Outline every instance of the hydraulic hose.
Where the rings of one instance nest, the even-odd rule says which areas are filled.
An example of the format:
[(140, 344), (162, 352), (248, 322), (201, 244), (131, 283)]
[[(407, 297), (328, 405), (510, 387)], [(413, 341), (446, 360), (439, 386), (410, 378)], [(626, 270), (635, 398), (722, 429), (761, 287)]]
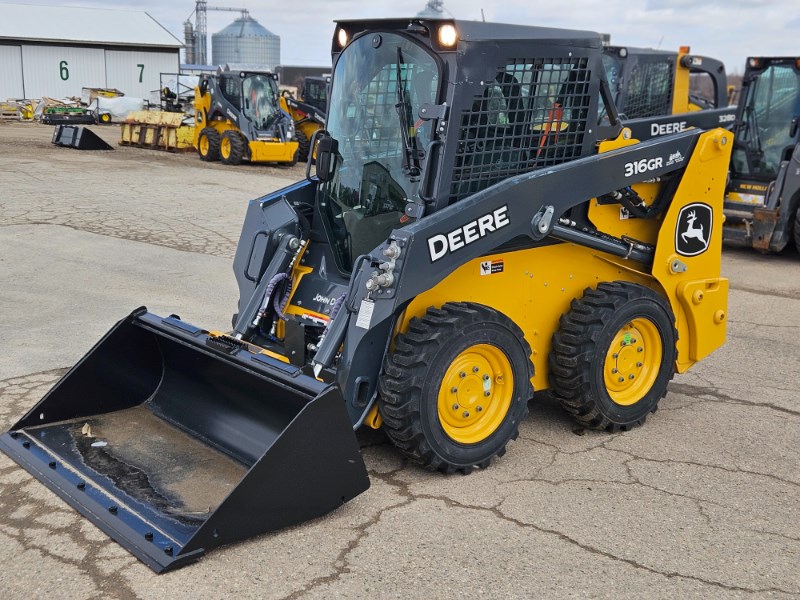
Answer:
[(255, 318), (252, 325), (256, 328), (264, 316), (267, 310), (271, 298), (276, 286), (282, 281), (288, 278), (289, 274), (285, 273), (279, 273), (272, 277), (267, 286), (264, 294), (264, 298)]

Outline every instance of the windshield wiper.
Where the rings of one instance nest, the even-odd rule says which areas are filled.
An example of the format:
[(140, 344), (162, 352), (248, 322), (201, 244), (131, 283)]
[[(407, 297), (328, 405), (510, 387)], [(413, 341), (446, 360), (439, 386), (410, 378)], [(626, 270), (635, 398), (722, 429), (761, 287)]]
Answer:
[(404, 166), (410, 177), (419, 177), (421, 172), (419, 160), (419, 152), (417, 144), (416, 136), (409, 136), (409, 112), (412, 110), (406, 98), (401, 69), (401, 63), (403, 63), (402, 49), (398, 46), (397, 51), (396, 79), (397, 95), (397, 103), (395, 106), (400, 119), (401, 135), (403, 143), (404, 157)]

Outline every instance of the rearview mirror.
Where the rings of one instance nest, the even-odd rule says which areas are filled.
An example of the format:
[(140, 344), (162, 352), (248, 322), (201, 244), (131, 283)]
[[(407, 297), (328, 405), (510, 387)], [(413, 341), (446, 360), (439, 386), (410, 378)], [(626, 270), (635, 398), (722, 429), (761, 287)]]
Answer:
[(331, 180), (335, 171), (336, 165), (336, 158), (338, 154), (338, 141), (329, 135), (324, 134), (320, 136), (316, 146), (316, 177), (321, 182), (325, 182)]
[(789, 136), (790, 138), (794, 138), (797, 134), (798, 130), (798, 126), (800, 125), (800, 117), (794, 117), (791, 122)]

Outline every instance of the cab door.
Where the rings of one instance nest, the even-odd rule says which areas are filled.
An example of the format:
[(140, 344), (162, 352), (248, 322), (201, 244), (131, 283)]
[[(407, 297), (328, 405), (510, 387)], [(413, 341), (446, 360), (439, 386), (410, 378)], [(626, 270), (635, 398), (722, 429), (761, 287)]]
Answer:
[(749, 58), (747, 64), (736, 122), (734, 129), (735, 139), (731, 165), (731, 178), (726, 199), (727, 204), (741, 208), (771, 207), (769, 189), (776, 183), (782, 163), (789, 160), (798, 142), (798, 123), (800, 119), (800, 58)]

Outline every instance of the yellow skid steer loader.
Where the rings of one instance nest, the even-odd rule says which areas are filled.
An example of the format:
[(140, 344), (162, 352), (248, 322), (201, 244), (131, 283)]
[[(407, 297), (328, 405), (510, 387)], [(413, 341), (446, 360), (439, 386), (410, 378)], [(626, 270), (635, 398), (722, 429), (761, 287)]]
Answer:
[(235, 165), (245, 161), (254, 162), (269, 162), (295, 164), (299, 156), (299, 145), (293, 120), (286, 109), (285, 103), (279, 95), (276, 75), (269, 71), (255, 71), (246, 67), (239, 69), (226, 64), (226, 68), (219, 68), (214, 75), (203, 75), (195, 90), (195, 128), (194, 145), (201, 159)]
[[(333, 70), (327, 127), (318, 137), (316, 175), (250, 202), (234, 262), (240, 297), (231, 332), (220, 332), (138, 309), (119, 322), (29, 413), (0, 438), (0, 448), (157, 572), (180, 567), (217, 546), (325, 514), (369, 488), (354, 429), (382, 426), (399, 451), (422, 467), (447, 473), (486, 468), (516, 438), (534, 391), (550, 390), (567, 412), (585, 426), (616, 432), (643, 423), (665, 394), (669, 380), (724, 344), (728, 282), (720, 276), (722, 205), (732, 137), (725, 129), (693, 129), (638, 143), (619, 120), (605, 76), (600, 35), (590, 32), (419, 17), (410, 19), (338, 22), (333, 40)], [(609, 119), (598, 123), (601, 103)]]
[(735, 106), (729, 106), (727, 78), (723, 63), (713, 58), (691, 54), (688, 46), (681, 47), (678, 52), (621, 46), (606, 46), (602, 55), (608, 82), (620, 117), (636, 138), (642, 140), (685, 130), (690, 127), (710, 128), (719, 127), (731, 128), (735, 119)]

